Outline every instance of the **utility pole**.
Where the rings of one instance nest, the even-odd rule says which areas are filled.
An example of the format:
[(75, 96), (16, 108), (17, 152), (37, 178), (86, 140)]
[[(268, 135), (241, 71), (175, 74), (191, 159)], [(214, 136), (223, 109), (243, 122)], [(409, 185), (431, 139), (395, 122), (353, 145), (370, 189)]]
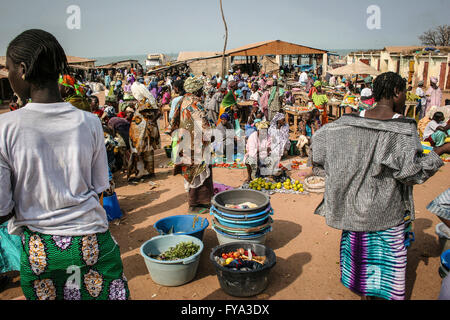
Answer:
[(224, 16), (222, 4), (222, 0), (220, 0), (220, 6), (222, 17), (224, 23), (225, 29), (225, 40), (222, 58), (222, 79), (224, 79), (226, 74), (226, 68), (225, 53), (227, 44), (228, 36), (228, 31), (226, 21)]

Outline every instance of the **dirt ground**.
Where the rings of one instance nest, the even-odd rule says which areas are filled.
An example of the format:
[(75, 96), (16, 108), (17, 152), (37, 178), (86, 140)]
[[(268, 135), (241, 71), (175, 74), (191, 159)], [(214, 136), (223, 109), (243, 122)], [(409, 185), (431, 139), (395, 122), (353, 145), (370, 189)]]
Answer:
[[(165, 287), (155, 284), (150, 277), (139, 251), (141, 245), (147, 240), (159, 234), (152, 226), (158, 219), (179, 214), (186, 214), (188, 209), (187, 196), (183, 186), (183, 178), (179, 175), (173, 176), (172, 169), (163, 167), (169, 160), (162, 149), (156, 153), (156, 178), (151, 179), (159, 185), (152, 190), (148, 180), (135, 185), (126, 183), (122, 174), (116, 174), (117, 192), (121, 208), (124, 213), (123, 219), (110, 223), (110, 230), (120, 246), (125, 272), (133, 300), (191, 300), (212, 299), (223, 300), (238, 299), (227, 295), (220, 287), (213, 265), (209, 259), (209, 252), (219, 243), (210, 225), (206, 231), (204, 237), (204, 248), (196, 276), (192, 282), (179, 287)], [(294, 195), (276, 194), (270, 197), (275, 212), (274, 217), (273, 230), (268, 236), (266, 244), (276, 252), (277, 262), (270, 274), (268, 288), (260, 295), (251, 299), (303, 300), (360, 300), (358, 296), (347, 289), (340, 283), (339, 258), (340, 231), (328, 227), (322, 217), (312, 214), (322, 198), (322, 194)], [(420, 300), (433, 300), (438, 298), (441, 282), (438, 272), (440, 250), (434, 229), (439, 220), (426, 210), (426, 205), (449, 186), (450, 167), (447, 163), (437, 174), (424, 184), (414, 187), (416, 210), (416, 219), (414, 223), (415, 241), (408, 252), (407, 283), (407, 299)], [(239, 188), (246, 177), (246, 170), (213, 169), (213, 181)], [(0, 300), (12, 299), (22, 296), (18, 272), (12, 272), (13, 282), (7, 289), (0, 293)], [(291, 171), (291, 177), (297, 178), (300, 171)], [(162, 145), (168, 145), (168, 137), (164, 135)], [(211, 215), (203, 215), (208, 218), (211, 226)]]

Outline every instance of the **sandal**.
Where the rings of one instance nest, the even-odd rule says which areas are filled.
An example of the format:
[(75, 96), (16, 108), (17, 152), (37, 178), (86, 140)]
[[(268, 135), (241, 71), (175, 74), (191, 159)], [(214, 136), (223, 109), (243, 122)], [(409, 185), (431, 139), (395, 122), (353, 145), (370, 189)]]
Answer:
[(193, 207), (194, 206), (190, 206), (188, 210), (188, 214), (202, 214), (209, 213), (210, 209), (210, 207), (203, 207), (206, 205), (200, 205)]
[(205, 214), (210, 212), (210, 209), (208, 208), (202, 208), (199, 212), (198, 210), (198, 214)]

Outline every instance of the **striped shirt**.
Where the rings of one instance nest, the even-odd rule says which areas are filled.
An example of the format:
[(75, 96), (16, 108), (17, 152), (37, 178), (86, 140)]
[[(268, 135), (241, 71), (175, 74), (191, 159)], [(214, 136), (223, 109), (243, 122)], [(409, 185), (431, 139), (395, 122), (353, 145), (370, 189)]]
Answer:
[(435, 214), (440, 217), (445, 219), (450, 220), (450, 188), (449, 188), (441, 194), (436, 198), (427, 206), (427, 210), (431, 211), (430, 212)]
[(384, 120), (367, 119), (353, 114), (346, 114), (336, 121), (321, 128), (312, 136), (311, 159), (315, 173), (324, 172), (326, 179), (324, 198), (314, 213), (324, 216), (328, 225), (336, 229), (365, 232), (386, 230), (402, 223), (407, 211), (414, 220), (414, 206), (412, 185), (423, 183), (435, 173), (444, 163), (434, 151), (425, 156), (417, 132), (416, 122), (412, 119), (404, 118)]

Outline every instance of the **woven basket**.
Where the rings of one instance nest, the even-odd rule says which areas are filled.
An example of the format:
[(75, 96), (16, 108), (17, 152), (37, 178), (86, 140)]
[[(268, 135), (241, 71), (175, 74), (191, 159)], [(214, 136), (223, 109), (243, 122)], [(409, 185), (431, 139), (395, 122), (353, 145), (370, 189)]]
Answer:
[(309, 191), (307, 192), (312, 192), (321, 193), (325, 192), (325, 178), (320, 177), (316, 176), (312, 176), (305, 179), (304, 184), (305, 190)]

